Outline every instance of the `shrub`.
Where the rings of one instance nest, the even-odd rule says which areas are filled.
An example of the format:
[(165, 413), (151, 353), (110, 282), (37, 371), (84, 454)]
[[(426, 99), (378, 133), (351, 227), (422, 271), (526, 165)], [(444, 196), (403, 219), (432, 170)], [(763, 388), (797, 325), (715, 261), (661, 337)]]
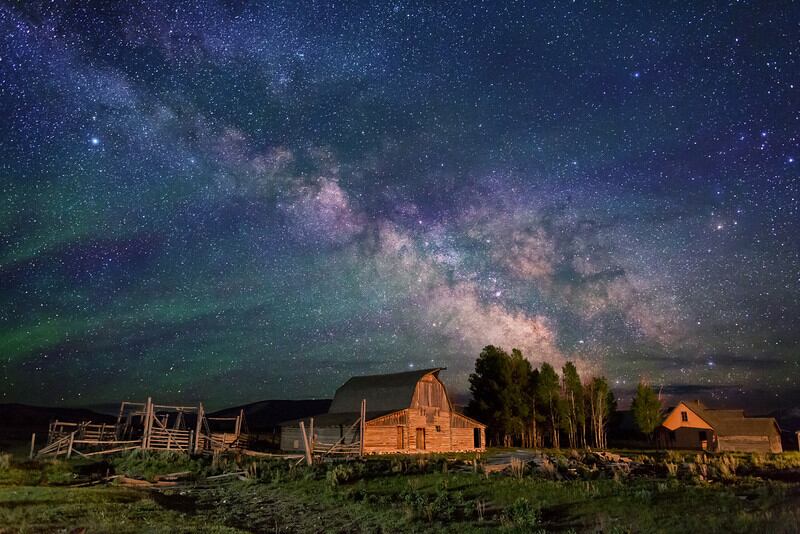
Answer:
[(526, 469), (527, 463), (526, 461), (516, 457), (512, 457), (510, 465), (512, 475), (520, 481), (523, 477)]
[(736, 478), (736, 473), (739, 466), (739, 460), (734, 455), (726, 454), (719, 457), (715, 463), (715, 466), (721, 478), (725, 480), (731, 480)]
[(525, 498), (521, 497), (505, 510), (501, 517), (501, 522), (507, 527), (514, 527), (524, 531), (528, 531), (540, 525), (540, 510)]
[(431, 495), (418, 491), (414, 485), (410, 484), (409, 490), (402, 494), (403, 501), (408, 509), (417, 517), (423, 518), (429, 522), (436, 520), (447, 521), (451, 520), (459, 509), (464, 506), (463, 494), (457, 491), (453, 492), (448, 491), (447, 485), (445, 484), (438, 488), (435, 494)]
[(486, 512), (487, 501), (483, 499), (477, 499), (475, 502), (475, 509), (478, 521), (481, 522), (484, 520), (485, 510)]
[(0, 453), (0, 472), (4, 472), (10, 469), (12, 462), (12, 455), (9, 453)]
[(556, 477), (558, 470), (556, 465), (546, 456), (542, 456), (541, 460), (541, 464), (539, 466), (539, 471), (548, 478), (552, 479)]
[(75, 477), (71, 464), (67, 461), (53, 459), (45, 461), (42, 465), (42, 473), (44, 481), (50, 484), (58, 485), (67, 484), (73, 482)]
[(194, 459), (185, 454), (179, 452), (134, 450), (127, 454), (115, 457), (112, 461), (115, 472), (134, 477), (140, 477), (152, 480), (156, 475), (182, 471), (190, 471), (197, 474), (205, 471), (205, 465), (202, 459)]
[(338, 464), (326, 472), (326, 480), (331, 488), (335, 488), (354, 479), (354, 471), (351, 466), (344, 464)]
[(665, 462), (664, 466), (665, 466), (667, 473), (668, 477), (671, 478), (675, 478), (677, 474), (678, 466), (676, 463), (669, 462)]
[(652, 500), (653, 495), (651, 491), (643, 488), (634, 492), (633, 496), (635, 500), (645, 504), (649, 504)]

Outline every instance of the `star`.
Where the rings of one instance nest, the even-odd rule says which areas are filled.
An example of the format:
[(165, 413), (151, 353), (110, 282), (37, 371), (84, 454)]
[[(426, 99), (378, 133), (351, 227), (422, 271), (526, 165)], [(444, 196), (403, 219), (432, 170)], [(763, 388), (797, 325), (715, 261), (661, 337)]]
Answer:
[[(412, 354), (448, 368), (454, 391), (464, 394), (476, 357), (487, 344), (519, 349), (535, 364), (574, 361), (586, 375), (605, 375), (621, 394), (641, 374), (674, 385), (699, 386), (701, 370), (712, 386), (743, 386), (753, 398), (773, 389), (787, 396), (785, 406), (800, 400), (784, 383), (797, 372), (800, 318), (797, 128), (794, 34), (796, 21), (784, 2), (757, 2), (731, 26), (731, 9), (709, 10), (700, 2), (682, 2), (646, 14), (626, 3), (597, 3), (576, 32), (574, 5), (556, 2), (542, 17), (528, 0), (499, 11), (476, 8), (470, 3), (430, 3), (409, 10), (397, 0), (394, 7), (366, 2), (358, 9), (294, 9), (292, 2), (251, 2), (239, 9), (177, 9), (150, 1), (145, 9), (103, 10), (99, 3), (6, 2), (0, 50), (0, 88), (4, 111), (0, 198), (2, 288), (0, 397), (13, 401), (65, 403), (117, 401), (116, 393), (146, 398), (153, 383), (177, 399), (179, 390), (221, 407), (263, 398), (329, 397), (348, 376), (405, 370)], [(770, 28), (771, 39), (752, 39), (754, 28)]]

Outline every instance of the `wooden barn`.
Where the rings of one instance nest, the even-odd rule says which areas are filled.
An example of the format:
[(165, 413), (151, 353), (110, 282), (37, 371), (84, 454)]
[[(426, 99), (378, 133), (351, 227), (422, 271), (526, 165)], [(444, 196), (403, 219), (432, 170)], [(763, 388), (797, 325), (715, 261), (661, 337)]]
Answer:
[[(353, 377), (337, 389), (328, 413), (309, 419), (284, 423), (281, 429), (281, 449), (286, 450), (303, 450), (304, 444), (300, 422), (311, 437), (311, 447), (315, 452), (328, 450), (335, 446), (357, 446), (359, 453), (403, 453), (420, 452), (481, 451), (485, 449), (485, 425), (455, 411), (444, 386), (438, 375), (442, 368), (429, 369), (391, 374)], [(362, 409), (365, 415), (361, 425)], [(363, 431), (363, 444), (360, 435)]]
[(657, 439), (661, 447), (679, 449), (695, 449), (715, 451), (764, 452), (782, 453), (780, 429), (775, 419), (767, 417), (746, 417), (743, 410), (717, 409), (709, 409), (699, 401), (686, 402), (682, 401), (668, 413), (667, 417), (657, 431)]

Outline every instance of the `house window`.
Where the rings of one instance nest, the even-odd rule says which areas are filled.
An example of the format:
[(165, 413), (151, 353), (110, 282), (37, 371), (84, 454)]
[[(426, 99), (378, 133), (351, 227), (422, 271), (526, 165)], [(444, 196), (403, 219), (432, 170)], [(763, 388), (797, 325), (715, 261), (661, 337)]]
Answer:
[(684, 422), (688, 422), (688, 414), (686, 411), (682, 411), (681, 414), (681, 421)]
[(435, 428), (436, 432), (441, 432), (441, 427), (440, 425), (436, 425)]

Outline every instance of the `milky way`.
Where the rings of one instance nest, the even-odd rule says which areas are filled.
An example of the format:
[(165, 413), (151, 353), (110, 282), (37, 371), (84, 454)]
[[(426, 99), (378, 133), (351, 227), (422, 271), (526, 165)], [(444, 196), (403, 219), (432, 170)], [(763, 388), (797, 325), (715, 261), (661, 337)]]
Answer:
[(155, 395), (164, 401), (201, 398), (213, 406), (269, 398), (325, 397), (350, 375), (446, 365), (450, 388), (463, 393), (474, 359), (485, 344), (520, 348), (533, 363), (574, 361), (585, 375), (604, 373), (621, 392), (644, 377), (669, 392), (777, 403), (796, 394), (800, 370), (800, 218), (798, 210), (800, 159), (800, 9), (790, 2), (748, 3), (665, 2), (617, 7), (595, 3), (353, 3), (208, 1), (180, 2), (13, 2), (0, 4), (0, 400), (78, 405)]

